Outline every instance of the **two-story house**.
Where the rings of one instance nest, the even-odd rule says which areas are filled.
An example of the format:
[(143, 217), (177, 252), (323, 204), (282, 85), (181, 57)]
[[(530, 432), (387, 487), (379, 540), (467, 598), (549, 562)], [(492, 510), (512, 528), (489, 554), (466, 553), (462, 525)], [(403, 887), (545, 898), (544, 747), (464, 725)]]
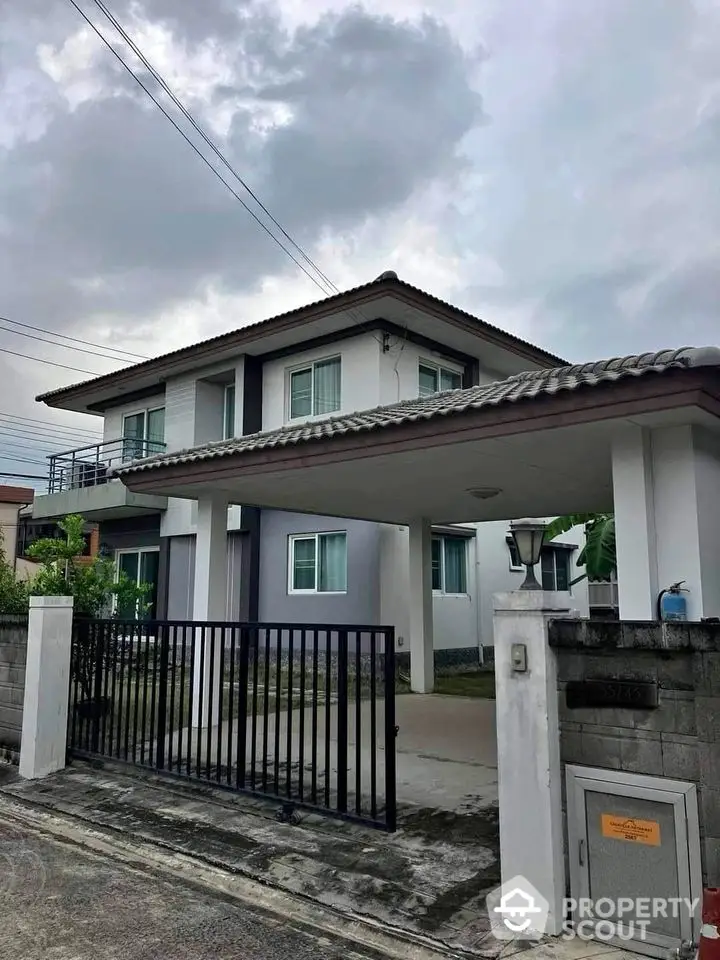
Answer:
[[(51, 457), (49, 494), (35, 498), (34, 519), (53, 519), (74, 511), (100, 526), (100, 551), (115, 556), (119, 571), (153, 584), (153, 615), (174, 619), (192, 618), (197, 504), (191, 501), (132, 493), (108, 473), (115, 465), (159, 452), (189, 449), (205, 443), (339, 414), (346, 414), (423, 395), (494, 381), (522, 371), (558, 366), (562, 360), (398, 279), (389, 271), (363, 286), (101, 377), (39, 396), (46, 405), (104, 418), (103, 444)], [(400, 649), (408, 630), (408, 529), (353, 519), (343, 520), (260, 509), (252, 505), (232, 505), (227, 514), (227, 618), (282, 622), (385, 623), (395, 625)], [(519, 585), (522, 575), (509, 543), (507, 523), (435, 527), (432, 560), (436, 649), (467, 650), (476, 656), (479, 645), (491, 643), (491, 593)], [(564, 590), (569, 582), (573, 536), (546, 549), (541, 566), (545, 587)], [(378, 475), (378, 486), (390, 480)]]

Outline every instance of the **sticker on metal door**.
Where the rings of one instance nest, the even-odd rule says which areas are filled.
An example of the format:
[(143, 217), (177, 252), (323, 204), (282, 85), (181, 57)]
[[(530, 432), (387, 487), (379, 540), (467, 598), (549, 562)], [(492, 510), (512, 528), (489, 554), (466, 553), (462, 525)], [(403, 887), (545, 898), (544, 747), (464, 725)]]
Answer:
[(654, 846), (660, 846), (661, 842), (659, 822), (625, 817), (609, 814), (601, 814), (601, 822), (602, 836), (620, 840)]

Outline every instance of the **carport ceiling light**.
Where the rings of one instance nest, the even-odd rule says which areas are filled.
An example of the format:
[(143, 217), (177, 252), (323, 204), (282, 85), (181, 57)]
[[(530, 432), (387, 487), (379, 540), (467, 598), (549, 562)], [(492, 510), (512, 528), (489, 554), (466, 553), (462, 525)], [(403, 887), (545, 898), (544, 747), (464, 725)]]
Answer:
[(498, 488), (486, 487), (488, 488), (475, 488), (467, 490), (467, 493), (473, 497), (480, 500), (485, 500), (493, 498), (503, 492)]

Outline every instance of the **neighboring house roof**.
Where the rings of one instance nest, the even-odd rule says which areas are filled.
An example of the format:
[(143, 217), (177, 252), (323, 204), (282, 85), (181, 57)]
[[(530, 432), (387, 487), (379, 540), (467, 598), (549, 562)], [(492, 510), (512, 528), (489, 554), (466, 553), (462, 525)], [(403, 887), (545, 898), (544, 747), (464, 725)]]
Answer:
[[(120, 370), (38, 395), (35, 400), (52, 405), (81, 393), (89, 387), (109, 386), (126, 381), (133, 376), (157, 370), (163, 373), (166, 366), (188, 359), (202, 359), (219, 348), (239, 347), (274, 331), (274, 327), (300, 326), (321, 311), (325, 313), (356, 310), (358, 303), (364, 303), (384, 295), (406, 298), (410, 296), (428, 305), (434, 305), (447, 313), (476, 324), (478, 336), (490, 336), (510, 350), (514, 348), (531, 357), (533, 361), (544, 366), (563, 363), (563, 359), (548, 352), (398, 278), (394, 271), (387, 271), (372, 281), (332, 296), (248, 325)], [(359, 321), (350, 313), (353, 324), (361, 328), (371, 320)]]
[(684, 347), (676, 349), (523, 373), (486, 385), (445, 392), (340, 416), (332, 417), (208, 444), (189, 450), (159, 455), (118, 468), (113, 472), (120, 477), (167, 466), (191, 462), (200, 462), (257, 450), (301, 444), (309, 441), (352, 433), (369, 432), (414, 421), (450, 416), (487, 407), (494, 407), (531, 399), (646, 375), (650, 373), (661, 374), (669, 370), (708, 366), (720, 366), (720, 347), (699, 348)]
[(0, 485), (0, 504), (9, 504), (26, 505), (33, 502), (35, 493), (34, 489), (5, 485)]

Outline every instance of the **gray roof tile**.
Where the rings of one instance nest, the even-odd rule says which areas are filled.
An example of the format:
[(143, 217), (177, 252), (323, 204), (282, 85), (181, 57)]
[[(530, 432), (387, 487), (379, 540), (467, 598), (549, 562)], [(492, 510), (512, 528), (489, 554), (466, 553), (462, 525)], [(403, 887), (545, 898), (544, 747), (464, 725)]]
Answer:
[(372, 431), (409, 422), (459, 414), (464, 412), (576, 389), (653, 373), (660, 374), (670, 369), (712, 365), (720, 367), (720, 347), (695, 348), (685, 347), (674, 350), (667, 350), (588, 363), (522, 373), (489, 384), (440, 393), (349, 414), (310, 421), (273, 430), (211, 443), (188, 450), (158, 455), (115, 470), (115, 475), (121, 476), (166, 466), (207, 460), (275, 447), (297, 445), (311, 440), (351, 433)]

